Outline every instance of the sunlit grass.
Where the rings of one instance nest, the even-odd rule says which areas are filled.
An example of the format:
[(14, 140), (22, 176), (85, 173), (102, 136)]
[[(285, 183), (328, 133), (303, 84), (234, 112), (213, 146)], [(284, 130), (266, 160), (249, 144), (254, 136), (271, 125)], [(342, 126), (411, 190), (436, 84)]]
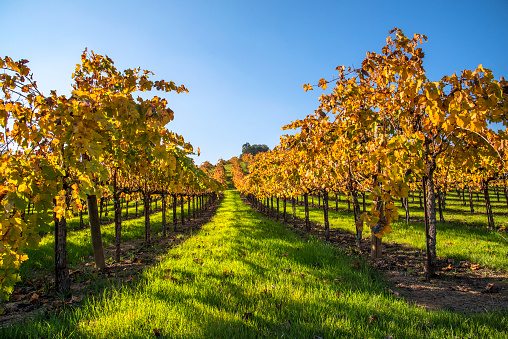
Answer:
[[(469, 261), (478, 264), (486, 265), (492, 268), (508, 271), (508, 233), (497, 230), (488, 229), (483, 200), (478, 201), (474, 197), (475, 209), (475, 214), (470, 213), (469, 205), (465, 206), (459, 201), (455, 192), (448, 194), (447, 206), (444, 212), (445, 222), (440, 223), (438, 214), (437, 237), (437, 256)], [(399, 221), (392, 223), (392, 233), (383, 238), (383, 241), (408, 244), (419, 249), (425, 249), (425, 241), (424, 212), (419, 207), (418, 197), (413, 201), (410, 197), (410, 215), (413, 220), (408, 224), (403, 220), (405, 215), (404, 209), (400, 205), (398, 210), (400, 217)], [(347, 204), (342, 196), (342, 200), (338, 205), (339, 211), (329, 210), (329, 220), (331, 228), (339, 228), (354, 234), (355, 228), (352, 212), (347, 213)], [(498, 203), (495, 194), (492, 198), (494, 217), (496, 225), (504, 225), (508, 223), (507, 208), (503, 196)], [(324, 224), (322, 209), (310, 208), (310, 219), (319, 224)], [(297, 206), (297, 216), (303, 219), (305, 215), (303, 206)], [(329, 206), (335, 208), (335, 201), (330, 201)], [(363, 235), (367, 237), (370, 231), (366, 230)], [(370, 207), (370, 201), (367, 201), (367, 211)], [(291, 212), (291, 208), (289, 204), (286, 211)], [(318, 204), (318, 199), (314, 197), (314, 203)], [(482, 194), (479, 199), (483, 199)]]
[(390, 334), (397, 338), (448, 338), (467, 337), (506, 338), (508, 321), (505, 313), (466, 315), (446, 311), (430, 312), (409, 305), (385, 292), (380, 276), (369, 268), (360, 258), (346, 255), (337, 248), (315, 239), (303, 240), (286, 229), (281, 224), (268, 220), (242, 203), (237, 192), (228, 191), (215, 217), (194, 236), (178, 247), (171, 249), (159, 265), (145, 272), (139, 283), (111, 290), (99, 298), (88, 300), (82, 308), (45, 319), (41, 317), (32, 322), (2, 330), (0, 336), (8, 338), (71, 337), (110, 338), (149, 338), (157, 336), (169, 338), (327, 338), (384, 338)]

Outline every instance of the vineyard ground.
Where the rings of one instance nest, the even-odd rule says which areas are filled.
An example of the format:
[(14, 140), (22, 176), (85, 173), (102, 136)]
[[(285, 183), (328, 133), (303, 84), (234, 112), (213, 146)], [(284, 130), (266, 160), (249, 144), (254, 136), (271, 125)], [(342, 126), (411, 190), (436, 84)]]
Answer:
[[(407, 244), (400, 244), (396, 242), (383, 242), (383, 258), (375, 260), (370, 258), (370, 240), (364, 236), (359, 252), (356, 245), (356, 238), (350, 229), (341, 228), (339, 224), (348, 222), (354, 225), (351, 215), (345, 212), (329, 211), (332, 221), (330, 232), (330, 242), (349, 253), (359, 253), (383, 274), (386, 281), (390, 283), (388, 291), (395, 296), (403, 298), (409, 302), (429, 310), (436, 310), (441, 309), (466, 312), (481, 312), (508, 309), (508, 274), (503, 270), (495, 270), (483, 265), (465, 260), (443, 257), (438, 258), (438, 274), (428, 282), (424, 280), (424, 269), (426, 257), (424, 250), (413, 247)], [(304, 214), (303, 206), (297, 206), (297, 217), (296, 222), (290, 221), (292, 217), (288, 215), (287, 227), (304, 238), (314, 237), (324, 240), (325, 236), (324, 227), (322, 223), (322, 210), (310, 207), (311, 233), (305, 231)], [(395, 227), (405, 227), (399, 223)], [(275, 210), (271, 217), (276, 217)], [(282, 213), (278, 217), (282, 221)]]
[(487, 313), (466, 314), (447, 310), (430, 311), (411, 305), (393, 295), (377, 270), (372, 268), (362, 257), (348, 250), (312, 237), (303, 239), (287, 229), (284, 225), (270, 220), (246, 206), (235, 191), (227, 191), (215, 215), (197, 234), (169, 250), (160, 263), (143, 271), (138, 279), (106, 290), (102, 295), (82, 299), (80, 308), (64, 307), (59, 314), (55, 312), (38, 314), (33, 322), (25, 322), (20, 326), (1, 329), (0, 337), (12, 338), (23, 337), (39, 337), (150, 338), (156, 337), (177, 338), (319, 338), (458, 338), (506, 338), (508, 325), (506, 313), (495, 311)]
[[(220, 205), (217, 201), (195, 219), (186, 222), (182, 225), (180, 219), (181, 215), (177, 213), (178, 219), (177, 230), (173, 232), (172, 212), (168, 210), (168, 234), (166, 238), (161, 237), (161, 211), (153, 204), (154, 210), (150, 217), (151, 221), (152, 241), (149, 247), (144, 245), (144, 217), (135, 218), (131, 213), (129, 220), (123, 220), (123, 237), (121, 262), (117, 263), (113, 260), (116, 248), (113, 244), (114, 232), (114, 224), (106, 224), (102, 226), (104, 249), (104, 255), (107, 260), (107, 267), (103, 272), (98, 272), (94, 265), (89, 236), (89, 229), (79, 229), (79, 218), (70, 219), (70, 229), (76, 229), (68, 234), (68, 253), (71, 281), (71, 296), (66, 298), (54, 292), (53, 262), (53, 253), (54, 241), (51, 235), (44, 238), (39, 248), (29, 252), (31, 260), (22, 265), (22, 280), (17, 286), (9, 301), (2, 304), (3, 312), (0, 316), (0, 327), (5, 327), (27, 318), (33, 318), (37, 314), (43, 314), (47, 317), (53, 314), (59, 314), (65, 309), (79, 307), (83, 300), (92, 296), (98, 299), (106, 290), (132, 284), (139, 280), (140, 273), (159, 262), (168, 249), (178, 245), (197, 231), (200, 227), (211, 219)], [(139, 214), (143, 213), (143, 207), (139, 206)], [(186, 217), (188, 211), (184, 210)]]

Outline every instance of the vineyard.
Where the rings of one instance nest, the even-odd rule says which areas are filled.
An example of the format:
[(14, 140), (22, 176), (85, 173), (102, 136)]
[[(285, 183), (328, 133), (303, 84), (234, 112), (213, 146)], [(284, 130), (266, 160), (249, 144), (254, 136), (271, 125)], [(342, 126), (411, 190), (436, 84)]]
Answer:
[(84, 51), (73, 75), (72, 95), (41, 92), (26, 60), (0, 59), (2, 95), (0, 99), (1, 147), (0, 198), (1, 202), (0, 285), (0, 338), (72, 337), (179, 338), (287, 337), (296, 338), (470, 338), (474, 337), (505, 338), (508, 334), (508, 199), (507, 134), (494, 126), (508, 127), (508, 81), (494, 79), (491, 71), (481, 66), (430, 82), (423, 67), (425, 35), (416, 34), (411, 38), (394, 28), (380, 53), (369, 52), (359, 68), (339, 66), (335, 77), (303, 85), (304, 92), (323, 89), (316, 112), (282, 127), (288, 132), (272, 150), (196, 165), (193, 159), (201, 152), (168, 128), (175, 114), (164, 97), (136, 98), (135, 93), (155, 91), (183, 95), (189, 90), (171, 81), (153, 80), (154, 72), (138, 68), (119, 71), (109, 57)]

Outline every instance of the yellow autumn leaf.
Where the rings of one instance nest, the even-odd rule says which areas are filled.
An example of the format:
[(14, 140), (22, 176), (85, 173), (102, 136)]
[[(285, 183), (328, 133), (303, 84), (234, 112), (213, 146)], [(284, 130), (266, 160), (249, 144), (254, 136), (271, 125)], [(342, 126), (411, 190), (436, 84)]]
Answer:
[(313, 90), (312, 86), (309, 84), (305, 84), (304, 83), (303, 88), (305, 91), (306, 92), (309, 90)]
[(319, 86), (324, 90), (328, 87), (327, 82), (324, 78), (321, 78), (319, 81)]
[(18, 186), (18, 191), (24, 193), (29, 194), (30, 192), (29, 188), (28, 187), (25, 183), (23, 183)]
[(432, 106), (427, 108), (429, 118), (434, 126), (440, 126), (441, 122), (441, 111), (436, 107), (435, 107)]

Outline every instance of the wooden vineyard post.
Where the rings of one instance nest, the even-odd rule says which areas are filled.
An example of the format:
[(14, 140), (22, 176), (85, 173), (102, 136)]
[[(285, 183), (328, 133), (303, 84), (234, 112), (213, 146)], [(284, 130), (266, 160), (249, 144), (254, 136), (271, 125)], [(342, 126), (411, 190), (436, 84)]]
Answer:
[(328, 193), (325, 189), (323, 196), (323, 211), (324, 217), (325, 237), (328, 242), (330, 239), (329, 221), (328, 214)]
[[(376, 208), (379, 212), (379, 220), (372, 230), (371, 239), (371, 259), (378, 259), (382, 257), (382, 239), (374, 235), (378, 233), (384, 227), (385, 223), (384, 209), (383, 207), (384, 203), (381, 197), (377, 197)], [(381, 169), (380, 164), (378, 161), (377, 169), (379, 173)]]
[(196, 219), (196, 207), (195, 200), (196, 202), (195, 196), (196, 198), (195, 194), (192, 194), (192, 198), (193, 212), (193, 219)]
[(101, 197), (100, 200), (99, 215), (99, 222), (101, 222), (102, 221), (103, 207), (104, 198)]
[(166, 225), (166, 218), (167, 200), (166, 196), (163, 192), (162, 197), (162, 237), (166, 237), (167, 236)]
[(379, 238), (372, 234), (371, 237), (371, 258), (373, 259), (377, 259), (382, 257), (382, 239)]
[(470, 211), (472, 215), (474, 213), (474, 209), (472, 193), (472, 188), (470, 184), (469, 189), (469, 197)]
[(304, 195), (305, 213), (305, 225), (307, 232), (310, 232), (311, 228), (310, 229), (309, 212), (308, 194), (309, 193), (305, 193)]
[(151, 197), (149, 193), (147, 191), (146, 180), (145, 182), (145, 190), (143, 198), (144, 200), (144, 210), (145, 230), (145, 244), (147, 247), (150, 243), (150, 213)]
[(486, 210), (487, 217), (488, 223), (490, 229), (494, 229), (495, 226), (494, 223), (492, 208), (488, 189), (489, 183), (489, 179), (485, 180), (483, 180), (482, 185), (484, 195)]
[(177, 228), (177, 220), (176, 203), (176, 194), (173, 193), (171, 196), (172, 196), (172, 200), (173, 218), (173, 232), (175, 232)]
[(425, 231), (426, 237), (426, 250), (427, 260), (425, 272), (425, 277), (427, 281), (429, 281), (434, 272), (433, 271), (433, 264), (432, 264), (430, 248), (428, 239), (430, 238), (429, 234), (430, 232), (429, 219), (429, 215), (427, 203), (428, 200), (426, 187), (427, 183), (427, 178), (424, 176), (422, 179), (422, 184), (424, 199), (425, 199), (424, 208)]
[(507, 205), (508, 208), (508, 188), (506, 184), (506, 178), (504, 178), (503, 188), (503, 192), (505, 196), (505, 202)]
[[(377, 237), (373, 234), (371, 234), (371, 258), (374, 259), (378, 259), (382, 257), (382, 239)], [(381, 200), (377, 202), (377, 208), (380, 212), (380, 221), (384, 219), (382, 206), (383, 202)], [(379, 226), (380, 225), (384, 225), (378, 223), (373, 229), (372, 233), (376, 233), (380, 231), (378, 230), (377, 232), (373, 230)]]
[(96, 266), (99, 270), (104, 269), (106, 265), (105, 264), (102, 241), (100, 226), (99, 213), (97, 203), (97, 197), (94, 195), (87, 195), (87, 205), (89, 217), (89, 221), (91, 234), (92, 245), (94, 254), (94, 258)]
[(355, 222), (356, 234), (356, 244), (359, 251), (361, 250), (361, 245), (363, 226), (363, 221), (361, 218), (357, 218), (359, 219)]
[(276, 197), (276, 221), (280, 220), (279, 219), (279, 212), (280, 214), (279, 205), (279, 197)]
[(408, 198), (402, 198), (402, 199), (404, 203), (405, 212), (406, 218), (406, 224), (409, 224), (410, 218), (409, 207), (409, 203)]
[(118, 191), (117, 180), (117, 171), (115, 168), (113, 175), (113, 202), (114, 212), (115, 234), (115, 243), (116, 247), (115, 254), (115, 261), (120, 263), (121, 251), (121, 233), (122, 229), (121, 220), (121, 212), (122, 214), (120, 198)]
[(283, 221), (286, 222), (287, 220), (287, 215), (286, 211), (287, 203), (287, 198), (288, 197), (284, 196), (283, 201)]
[(181, 222), (183, 226), (185, 223), (184, 205), (184, 195), (182, 194), (180, 194), (180, 199), (181, 207), (180, 205), (181, 213)]
[(109, 198), (105, 198), (104, 201), (105, 199), (105, 211), (104, 216), (107, 217), (109, 223), (110, 219), (108, 209), (109, 205), (108, 207)]
[[(56, 290), (61, 293), (68, 295), (70, 292), (70, 281), (69, 272), (67, 264), (67, 249), (66, 245), (67, 237), (67, 225), (65, 217), (63, 215), (59, 221), (54, 211), (53, 214), (53, 218), (55, 225), (54, 235), (55, 237), (54, 247), (55, 253), (54, 261), (55, 267), (55, 280)], [(56, 199), (54, 199), (54, 203), (56, 206)]]
[[(444, 220), (442, 204), (441, 194), (441, 190), (439, 185), (437, 187), (438, 207), (438, 210), (441, 224), (442, 223), (446, 220)], [(462, 192), (463, 192), (466, 190), (464, 189)]]
[(295, 207), (296, 203), (294, 196), (292, 199), (292, 213), (293, 225), (296, 226), (296, 205)]

